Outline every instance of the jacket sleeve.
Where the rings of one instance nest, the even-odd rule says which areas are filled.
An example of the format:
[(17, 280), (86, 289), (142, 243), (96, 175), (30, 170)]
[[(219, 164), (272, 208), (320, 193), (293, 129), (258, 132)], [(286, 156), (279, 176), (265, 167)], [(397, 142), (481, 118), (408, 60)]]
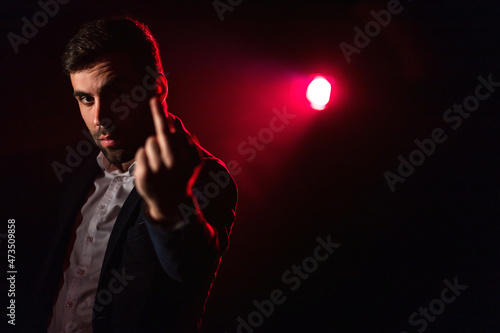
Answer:
[[(234, 181), (224, 166), (216, 158), (205, 158), (203, 165), (193, 186), (193, 194), (196, 198), (197, 207), (184, 205), (179, 208), (184, 220), (181, 227), (171, 230), (148, 222), (146, 225), (158, 258), (163, 268), (170, 277), (179, 282), (189, 282), (204, 281), (214, 275), (217, 269), (220, 258), (229, 245), (229, 237), (235, 216), (237, 197), (237, 189)], [(144, 216), (147, 222), (148, 217)], [(140, 214), (145, 214), (143, 210)]]

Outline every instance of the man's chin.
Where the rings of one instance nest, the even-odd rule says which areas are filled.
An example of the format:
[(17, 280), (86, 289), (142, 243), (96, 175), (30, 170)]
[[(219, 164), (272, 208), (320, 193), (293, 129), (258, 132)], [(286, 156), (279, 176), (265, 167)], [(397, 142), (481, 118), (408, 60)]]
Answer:
[(131, 161), (135, 156), (135, 151), (133, 152), (128, 150), (105, 147), (99, 146), (99, 148), (109, 162), (113, 164), (122, 164)]

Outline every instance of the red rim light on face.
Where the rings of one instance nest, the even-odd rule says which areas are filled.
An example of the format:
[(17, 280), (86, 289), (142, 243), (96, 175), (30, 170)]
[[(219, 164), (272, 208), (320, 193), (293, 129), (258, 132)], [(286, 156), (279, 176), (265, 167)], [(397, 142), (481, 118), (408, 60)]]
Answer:
[(331, 85), (324, 77), (320, 76), (316, 76), (313, 80), (309, 85), (306, 92), (306, 96), (311, 105), (312, 108), (316, 110), (324, 110), (330, 100), (331, 92)]

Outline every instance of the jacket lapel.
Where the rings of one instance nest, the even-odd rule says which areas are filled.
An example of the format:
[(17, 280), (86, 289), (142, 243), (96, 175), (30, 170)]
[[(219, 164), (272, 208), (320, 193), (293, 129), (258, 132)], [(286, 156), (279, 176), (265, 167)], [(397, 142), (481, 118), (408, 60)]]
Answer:
[(47, 261), (41, 274), (43, 278), (40, 279), (39, 286), (39, 290), (50, 295), (51, 300), (56, 292), (62, 277), (63, 269), (66, 258), (69, 258), (67, 251), (74, 227), (76, 219), (91, 186), (100, 169), (95, 160), (95, 153), (85, 163), (81, 169), (76, 170), (64, 184), (58, 203), (58, 212), (56, 227), (54, 231), (54, 237), (47, 256)]
[(100, 170), (99, 166), (93, 158), (88, 165), (84, 167), (82, 171), (74, 177), (72, 183), (68, 186), (70, 193), (77, 193), (78, 197), (71, 198), (73, 199), (68, 201), (68, 197), (63, 198), (63, 203), (60, 208), (60, 221), (63, 222), (65, 235), (68, 236), (74, 226), (75, 220), (80, 211), (96, 177)]
[(135, 223), (137, 214), (141, 208), (140, 205), (142, 200), (135, 187), (128, 196), (120, 211), (110, 236), (106, 250), (101, 271), (99, 284), (101, 284), (102, 280), (108, 271), (108, 267), (113, 254), (116, 248), (122, 239), (122, 234)]

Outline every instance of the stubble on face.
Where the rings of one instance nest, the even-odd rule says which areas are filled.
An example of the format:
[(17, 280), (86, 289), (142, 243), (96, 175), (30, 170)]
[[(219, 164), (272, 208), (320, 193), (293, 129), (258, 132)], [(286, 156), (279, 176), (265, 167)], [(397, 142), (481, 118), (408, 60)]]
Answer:
[[(105, 147), (101, 144), (101, 140), (100, 138), (104, 131), (98, 130), (90, 132), (97, 146), (104, 155), (109, 162), (113, 164), (123, 164), (130, 161), (134, 159), (136, 151), (137, 151), (138, 147), (131, 148), (111, 147)], [(104, 133), (110, 133), (109, 131)]]
[[(118, 54), (107, 57), (93, 67), (72, 75), (72, 82), (75, 90), (88, 91), (92, 93), (93, 98), (98, 99), (101, 107), (100, 111), (104, 118), (97, 127), (92, 123), (92, 118), (86, 115), (87, 110), (85, 106), (81, 106), (82, 115), (97, 146), (109, 162), (116, 165), (126, 164), (132, 161), (138, 148), (143, 145), (147, 136), (153, 134), (154, 129), (147, 99), (131, 106), (127, 104), (127, 117), (119, 117), (120, 113), (113, 110), (113, 101), (120, 100), (120, 94), (129, 94), (133, 87), (140, 84), (139, 74), (132, 72), (128, 57)], [(121, 108), (126, 107), (124, 103), (119, 104)], [(120, 93), (114, 93), (116, 88)], [(120, 82), (111, 84), (108, 82)], [(106, 87), (107, 91), (101, 88)]]

